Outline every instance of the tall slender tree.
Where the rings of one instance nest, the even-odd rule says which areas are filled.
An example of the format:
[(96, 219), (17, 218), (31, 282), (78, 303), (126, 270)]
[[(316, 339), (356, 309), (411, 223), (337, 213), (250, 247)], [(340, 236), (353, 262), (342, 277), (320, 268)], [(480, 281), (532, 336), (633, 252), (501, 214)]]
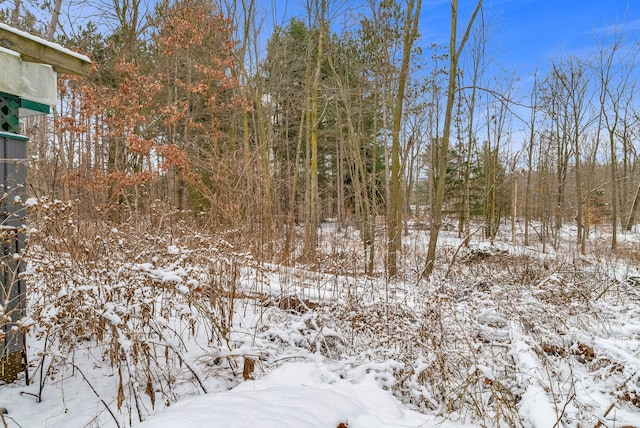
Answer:
[(309, 211), (306, 217), (305, 232), (305, 247), (304, 252), (306, 257), (310, 260), (314, 258), (317, 245), (318, 211), (318, 140), (319, 114), (318, 95), (320, 88), (320, 80), (325, 44), (327, 0), (320, 0), (319, 8), (316, 3), (315, 18), (318, 32), (315, 65), (310, 91), (310, 148), (309, 171), (310, 188), (308, 194), (308, 203)]
[(389, 206), (388, 225), (387, 264), (387, 275), (392, 278), (397, 275), (398, 265), (397, 257), (402, 245), (402, 212), (403, 208), (402, 181), (403, 174), (401, 162), (400, 134), (404, 112), (405, 88), (409, 74), (409, 67), (413, 45), (418, 35), (418, 25), (421, 6), (421, 0), (408, 0), (406, 6), (406, 15), (404, 25), (402, 59), (393, 111), (392, 137)]
[(530, 246), (530, 228), (532, 216), (532, 203), (534, 162), (534, 158), (536, 138), (539, 105), (538, 98), (538, 77), (535, 73), (533, 76), (534, 80), (530, 96), (530, 109), (528, 127), (528, 136), (526, 144), (526, 154), (527, 152), (526, 165), (527, 169), (526, 176), (525, 203), (524, 204), (524, 246)]
[(442, 131), (442, 137), (434, 149), (436, 154), (433, 177), (434, 195), (431, 208), (431, 218), (428, 248), (423, 276), (428, 278), (432, 273), (435, 262), (437, 243), (441, 227), (442, 215), (446, 184), (446, 171), (448, 160), (452, 122), (453, 110), (457, 92), (456, 78), (460, 56), (468, 39), (475, 20), (482, 6), (482, 0), (478, 0), (459, 45), (457, 41), (458, 7), (458, 0), (451, 0), (451, 24), (450, 35), (447, 98), (444, 121)]
[(632, 49), (627, 51), (624, 48), (623, 38), (620, 32), (616, 31), (609, 40), (598, 41), (598, 49), (594, 63), (594, 70), (599, 88), (598, 126), (597, 131), (598, 144), (602, 130), (606, 135), (606, 141), (608, 145), (610, 159), (611, 219), (612, 229), (611, 248), (615, 250), (617, 246), (617, 236), (620, 223), (620, 177), (618, 171), (618, 141), (619, 129), (623, 121), (625, 99), (631, 96), (630, 91), (632, 84), (631, 78), (637, 63), (636, 50)]

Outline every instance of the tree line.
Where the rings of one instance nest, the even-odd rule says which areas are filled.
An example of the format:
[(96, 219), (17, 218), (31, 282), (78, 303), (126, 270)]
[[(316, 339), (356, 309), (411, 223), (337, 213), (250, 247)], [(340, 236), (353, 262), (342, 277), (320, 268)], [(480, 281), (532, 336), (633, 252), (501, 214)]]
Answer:
[[(636, 94), (638, 44), (629, 43), (621, 30), (596, 39), (590, 55), (557, 57), (526, 78), (530, 85), (522, 85), (511, 71), (496, 67), (491, 42), (491, 18), (484, 16), (482, 0), (459, 12), (456, 0), (450, 2), (450, 38), (447, 46), (430, 43), (420, 35), (421, 0), (365, 0), (352, 10), (347, 1), (307, 0), (303, 13), (270, 28), (264, 18), (270, 7), (254, 0), (162, 0), (152, 6), (141, 0), (108, 0), (78, 8), (78, 13), (94, 10), (92, 17), (78, 21), (65, 1), (45, 2), (16, 0), (0, 11), (0, 20), (91, 56), (94, 73), (88, 78), (59, 75), (59, 103), (52, 118), (25, 119), (23, 126), (30, 137), (30, 188), (37, 196), (78, 201), (88, 221), (95, 216), (139, 224), (168, 224), (183, 217), (201, 228), (234, 236), (261, 259), (283, 263), (318, 263), (318, 233), (323, 220), (333, 219), (337, 228), (356, 227), (365, 261), (361, 271), (373, 275), (380, 259), (389, 278), (398, 275), (404, 235), (413, 224), (427, 224), (430, 240), (421, 275), (430, 276), (436, 259), (436, 246), (443, 227), (451, 227), (466, 243), (474, 233), (493, 241), (501, 224), (511, 227), (513, 241), (557, 247), (563, 226), (575, 223), (576, 250), (584, 254), (596, 226), (611, 229), (611, 248), (616, 249), (618, 232), (632, 229), (638, 218), (640, 182), (635, 142), (640, 131)], [(348, 26), (338, 20), (345, 14), (356, 18)], [(458, 12), (470, 17), (459, 23)]]

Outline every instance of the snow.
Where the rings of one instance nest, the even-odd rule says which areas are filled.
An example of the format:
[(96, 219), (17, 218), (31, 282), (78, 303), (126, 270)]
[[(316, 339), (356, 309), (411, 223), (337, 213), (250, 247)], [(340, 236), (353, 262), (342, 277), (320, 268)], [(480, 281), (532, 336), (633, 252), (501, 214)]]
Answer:
[(122, 322), (121, 318), (116, 314), (110, 311), (105, 312), (101, 315), (112, 324), (112, 325), (117, 326)]
[(548, 399), (543, 388), (537, 385), (530, 385), (523, 396), (520, 407), (525, 420), (528, 420), (533, 428), (544, 428), (556, 426), (558, 419), (555, 409)]
[(35, 36), (23, 31), (14, 28), (7, 25), (3, 23), (0, 23), (0, 29), (19, 35), (25, 38), (29, 39), (38, 43), (49, 47), (55, 50), (66, 54), (74, 57), (80, 60), (89, 63), (92, 61), (85, 55), (83, 55), (68, 49), (56, 43), (48, 41), (39, 37)]
[(518, 332), (516, 326), (511, 326), (510, 330), (512, 338), (512, 354), (516, 363), (520, 370), (522, 383), (527, 385), (520, 404), (520, 410), (525, 420), (529, 420), (533, 428), (542, 428), (555, 426), (558, 421), (558, 415), (553, 405), (550, 401), (544, 389), (540, 384), (545, 375), (543, 370), (543, 366), (535, 354), (526, 342), (524, 337)]
[(365, 381), (355, 384), (340, 379), (329, 371), (324, 364), (316, 362), (287, 364), (259, 380), (246, 382), (228, 392), (212, 394), (183, 401), (154, 416), (140, 426), (146, 428), (201, 428), (215, 420), (215, 427), (260, 427), (264, 428), (299, 427), (317, 428), (334, 427), (343, 422), (351, 428), (422, 427), (435, 424), (435, 419), (408, 410), (388, 392), (381, 390), (374, 381)]
[[(347, 428), (521, 426), (528, 428), (602, 426), (640, 426), (638, 383), (640, 368), (640, 294), (631, 278), (639, 275), (633, 261), (585, 256), (587, 270), (568, 269), (562, 251), (546, 254), (500, 242), (473, 242), (471, 249), (461, 248), (455, 266), (443, 266), (432, 281), (418, 281), (409, 276), (388, 284), (383, 277), (354, 275), (349, 265), (328, 265), (320, 272), (301, 266), (263, 265), (226, 243), (205, 238), (189, 245), (171, 235), (121, 239), (134, 234), (125, 227), (108, 227), (70, 243), (69, 247), (90, 245), (91, 260), (85, 267), (65, 253), (47, 250), (47, 225), (45, 221), (22, 256), (29, 264), (25, 272), (31, 290), (30, 313), (17, 324), (28, 332), (29, 385), (23, 377), (0, 389), (0, 405), (10, 411), (5, 417), (9, 427), (201, 428), (208, 427), (337, 427), (343, 423)], [(358, 250), (357, 238), (324, 230), (323, 237)], [(422, 248), (427, 236), (416, 231), (406, 241), (410, 248)], [(459, 248), (455, 236), (443, 236), (443, 244)], [(54, 214), (47, 217), (57, 227), (62, 227)], [(479, 259), (475, 249), (485, 251)], [(444, 271), (454, 272), (445, 280)]]
[(14, 56), (15, 57), (20, 58), (21, 56), (20, 54), (14, 51), (0, 46), (0, 53), (3, 53)]

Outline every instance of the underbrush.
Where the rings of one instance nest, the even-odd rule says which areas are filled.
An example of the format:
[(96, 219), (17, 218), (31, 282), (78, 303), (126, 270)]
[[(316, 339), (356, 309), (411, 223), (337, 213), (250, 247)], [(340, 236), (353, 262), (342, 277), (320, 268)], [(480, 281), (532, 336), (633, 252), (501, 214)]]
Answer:
[[(230, 251), (230, 244), (196, 234), (185, 224), (174, 224), (171, 230), (140, 234), (138, 227), (119, 226), (115, 228), (100, 220), (90, 224), (79, 221), (73, 203), (43, 200), (37, 205), (31, 221), (39, 227), (30, 230), (27, 248), (23, 257), (28, 263), (25, 277), (28, 283), (29, 315), (33, 321), (35, 339), (42, 344), (37, 361), (32, 361), (28, 370), (28, 382), (38, 382), (37, 400), (41, 399), (46, 383), (78, 372), (90, 384), (88, 376), (82, 370), (90, 358), (92, 366), (112, 373), (113, 391), (101, 391), (91, 388), (117, 426), (144, 420), (158, 404), (169, 405), (188, 393), (208, 392), (205, 373), (192, 352), (209, 346), (229, 350), (236, 294), (241, 268), (248, 256)], [(234, 380), (238, 378), (238, 363), (230, 359), (216, 367), (219, 375)]]
[(638, 304), (637, 281), (630, 264), (619, 258), (576, 257), (571, 251), (549, 255), (511, 251), (498, 251), (480, 256), (473, 250), (463, 252), (453, 267), (443, 264), (430, 281), (410, 281), (394, 283), (373, 282), (353, 277), (335, 299), (287, 314), (275, 310), (265, 320), (264, 329), (259, 336), (270, 344), (277, 343), (283, 349), (302, 349), (338, 362), (336, 368), (342, 376), (356, 381), (363, 375), (371, 376), (412, 408), (453, 421), (479, 423), (485, 426), (527, 426), (535, 421), (543, 426), (624, 426), (640, 419), (635, 383), (639, 378), (636, 358), (640, 323), (637, 310), (632, 308)]
[[(231, 388), (244, 380), (254, 379), (289, 361), (320, 358), (343, 378), (356, 382), (370, 376), (411, 408), (449, 420), (492, 426), (529, 426), (535, 421), (570, 427), (622, 424), (640, 415), (640, 400), (636, 385), (640, 377), (640, 337), (640, 295), (631, 262), (620, 257), (606, 257), (604, 251), (590, 257), (576, 257), (572, 251), (551, 255), (510, 248), (497, 251), (465, 247), (441, 248), (438, 265), (429, 281), (420, 280), (420, 252), (404, 258), (402, 280), (390, 282), (361, 273), (365, 263), (357, 247), (341, 249), (333, 241), (323, 244), (327, 251), (313, 269), (261, 263), (223, 239), (196, 233), (189, 224), (173, 223), (170, 228), (114, 227), (105, 221), (79, 222), (73, 203), (41, 201), (32, 216), (34, 226), (23, 259), (28, 262), (29, 313), (37, 356), (28, 367), (28, 381), (36, 386), (34, 394), (39, 401), (48, 385), (81, 377), (104, 408), (96, 420), (121, 426), (135, 425), (155, 411), (187, 396)], [(85, 368), (92, 367), (112, 379), (99, 387)], [(323, 239), (335, 239), (330, 232)]]

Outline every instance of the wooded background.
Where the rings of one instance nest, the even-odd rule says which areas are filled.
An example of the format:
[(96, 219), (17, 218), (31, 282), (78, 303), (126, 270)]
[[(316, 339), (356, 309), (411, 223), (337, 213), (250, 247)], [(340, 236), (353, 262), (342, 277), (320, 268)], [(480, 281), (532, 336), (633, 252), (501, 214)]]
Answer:
[[(454, 229), (463, 238), (479, 232), (492, 242), (500, 225), (508, 224), (514, 241), (556, 246), (563, 226), (575, 223), (576, 250), (585, 254), (595, 227), (611, 231), (611, 248), (616, 250), (618, 233), (636, 225), (640, 184), (637, 147), (640, 125), (637, 99), (638, 43), (628, 43), (622, 30), (594, 40), (594, 54), (558, 58), (543, 68), (526, 95), (513, 72), (495, 65), (492, 21), (483, 15), (481, 0), (464, 12), (467, 22), (458, 22), (458, 0), (451, 1), (451, 36), (449, 46), (435, 45), (418, 34), (421, 0), (366, 0), (356, 12), (348, 9), (349, 2), (307, 0), (305, 14), (269, 28), (265, 23), (266, 3), (253, 0), (181, 1), (103, 0), (99, 2), (17, 1), (0, 4), (0, 20), (90, 56), (94, 73), (88, 78), (59, 75), (59, 103), (52, 116), (24, 119), (22, 132), (30, 136), (30, 193), (51, 199), (76, 200), (85, 220), (108, 218), (114, 224), (125, 222), (145, 228), (169, 227), (179, 219), (192, 221), (195, 229), (219, 232), (263, 261), (318, 263), (318, 235), (321, 222), (332, 219), (339, 228), (356, 227), (367, 260), (361, 270), (370, 275), (381, 260), (389, 277), (396, 276), (403, 235), (411, 226), (430, 228), (429, 250), (423, 273), (427, 277), (433, 268), (437, 239), (443, 227)], [(346, 26), (338, 17), (351, 13), (352, 25)]]

